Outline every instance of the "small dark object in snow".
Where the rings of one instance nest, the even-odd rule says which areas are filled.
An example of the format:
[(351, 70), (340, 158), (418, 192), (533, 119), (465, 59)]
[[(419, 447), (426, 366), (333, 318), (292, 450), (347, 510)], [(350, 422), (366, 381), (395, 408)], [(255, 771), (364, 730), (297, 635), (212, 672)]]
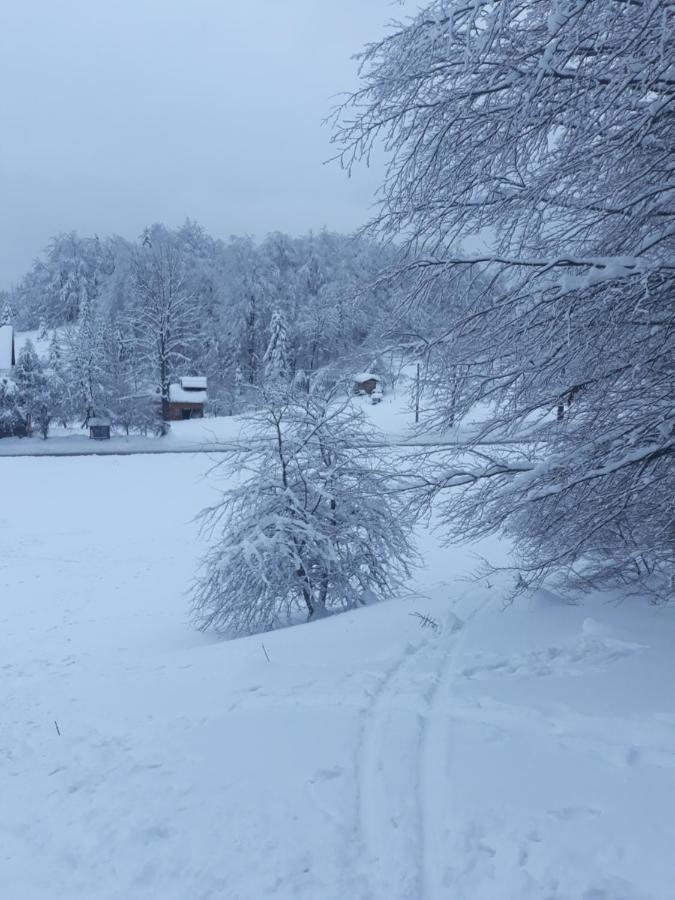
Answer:
[(420, 628), (430, 628), (436, 633), (440, 628), (438, 621), (427, 615), (417, 612), (412, 612), (408, 614), (415, 617), (419, 620)]
[(90, 439), (99, 440), (110, 440), (111, 423), (109, 419), (104, 417), (93, 417), (95, 418), (90, 418), (88, 423), (90, 432)]

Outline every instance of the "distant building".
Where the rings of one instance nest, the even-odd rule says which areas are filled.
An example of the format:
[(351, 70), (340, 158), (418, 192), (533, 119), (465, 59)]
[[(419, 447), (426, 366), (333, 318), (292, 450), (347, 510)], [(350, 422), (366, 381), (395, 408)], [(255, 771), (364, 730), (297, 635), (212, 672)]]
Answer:
[(16, 362), (15, 340), (14, 327), (10, 324), (5, 324), (0, 327), (0, 372), (7, 374), (14, 367)]
[(111, 421), (108, 417), (102, 416), (89, 418), (88, 423), (90, 434), (90, 439), (99, 440), (109, 440), (111, 435)]
[(370, 396), (373, 403), (379, 402), (382, 398), (383, 393), (382, 386), (382, 379), (377, 375), (370, 372), (364, 372), (353, 375), (354, 387), (354, 393), (358, 395), (366, 395)]
[(207, 397), (207, 378), (200, 376), (185, 376), (169, 386), (169, 399), (164, 406), (164, 420), (169, 421), (187, 420), (194, 418), (202, 418), (204, 414), (204, 408)]

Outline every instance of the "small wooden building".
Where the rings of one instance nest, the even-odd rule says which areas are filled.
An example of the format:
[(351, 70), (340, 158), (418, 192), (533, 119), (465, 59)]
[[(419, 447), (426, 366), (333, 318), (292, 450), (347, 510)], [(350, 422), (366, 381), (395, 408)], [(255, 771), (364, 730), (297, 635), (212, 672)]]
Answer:
[(365, 394), (370, 395), (377, 388), (380, 381), (379, 377), (375, 374), (368, 372), (365, 372), (354, 375), (354, 392), (358, 394)]
[(202, 376), (186, 376), (180, 378), (177, 383), (172, 383), (169, 388), (169, 400), (164, 407), (164, 421), (177, 421), (203, 417), (205, 404), (207, 397), (207, 378)]
[(109, 418), (102, 416), (90, 418), (88, 422), (90, 433), (90, 439), (99, 440), (109, 440), (111, 435), (111, 422)]
[(366, 395), (371, 397), (373, 403), (379, 402), (382, 398), (383, 393), (382, 386), (382, 379), (377, 375), (370, 372), (359, 373), (354, 376), (354, 393), (358, 395)]
[(15, 338), (13, 325), (9, 324), (0, 325), (0, 372), (5, 373), (9, 373), (15, 365), (16, 361)]

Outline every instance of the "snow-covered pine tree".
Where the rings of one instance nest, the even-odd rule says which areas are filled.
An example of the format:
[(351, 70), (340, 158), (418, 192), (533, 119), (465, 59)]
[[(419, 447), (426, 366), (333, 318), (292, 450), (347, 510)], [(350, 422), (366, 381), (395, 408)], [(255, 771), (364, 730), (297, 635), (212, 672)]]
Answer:
[(18, 404), (29, 427), (37, 427), (43, 438), (47, 438), (50, 425), (55, 413), (55, 406), (56, 400), (54, 386), (40, 360), (31, 341), (27, 340), (18, 355), (14, 375), (17, 392)]
[(26, 423), (18, 404), (18, 394), (15, 382), (6, 375), (0, 375), (0, 437), (9, 437), (25, 433)]
[(73, 408), (71, 393), (72, 386), (69, 380), (58, 330), (54, 328), (50, 341), (48, 352), (47, 363), (45, 371), (51, 385), (53, 401), (54, 418), (62, 423), (63, 428), (67, 427)]
[(105, 370), (104, 349), (104, 326), (102, 318), (84, 290), (79, 305), (79, 313), (76, 326), (68, 332), (68, 341), (69, 345), (67, 378), (75, 414), (81, 416), (83, 426), (104, 407), (108, 397), (106, 388), (107, 374)]
[(390, 467), (351, 401), (339, 398), (335, 391), (322, 395), (302, 391), (284, 394), (275, 389), (246, 420), (247, 446), (232, 453), (223, 465), (223, 476), (235, 479), (217, 504), (201, 513), (202, 530), (212, 542), (195, 589), (193, 609), (199, 628), (231, 633), (251, 633), (287, 624), (303, 612), (308, 619), (358, 606), (370, 599), (385, 599), (394, 593), (417, 559), (411, 541), (412, 520), (396, 490)]
[(14, 324), (14, 313), (9, 297), (5, 297), (0, 308), (0, 326), (10, 324)]
[(53, 371), (61, 370), (63, 363), (63, 356), (60, 339), (57, 329), (53, 329), (48, 351), (48, 365)]
[(290, 375), (290, 368), (288, 354), (288, 339), (286, 319), (282, 311), (278, 308), (273, 312), (270, 324), (270, 339), (263, 360), (266, 385), (283, 385), (287, 383)]
[(233, 383), (233, 413), (236, 414), (240, 411), (242, 406), (245, 383), (244, 375), (241, 367), (238, 363), (235, 368)]

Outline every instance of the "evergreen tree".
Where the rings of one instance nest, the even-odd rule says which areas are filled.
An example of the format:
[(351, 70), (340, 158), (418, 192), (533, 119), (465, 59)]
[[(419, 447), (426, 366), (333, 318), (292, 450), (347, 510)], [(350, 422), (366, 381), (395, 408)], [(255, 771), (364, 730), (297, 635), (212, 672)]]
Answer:
[(59, 338), (58, 331), (55, 329), (52, 333), (49, 346), (48, 355), (48, 366), (54, 371), (60, 371), (63, 363), (61, 343)]
[(54, 416), (55, 410), (55, 395), (54, 386), (49, 376), (37, 354), (31, 341), (27, 341), (19, 352), (14, 374), (16, 385), (19, 406), (30, 429), (36, 425), (43, 438), (47, 438), (50, 424)]
[(68, 378), (75, 412), (80, 415), (84, 426), (103, 406), (107, 397), (106, 385), (107, 375), (104, 366), (103, 333), (103, 323), (87, 294), (83, 293), (81, 299), (77, 325), (69, 334), (69, 343)]
[(234, 412), (235, 414), (239, 412), (242, 404), (245, 381), (242, 369), (240, 365), (236, 365), (234, 376), (233, 400)]
[(48, 353), (46, 370), (52, 389), (54, 418), (61, 422), (64, 428), (67, 427), (72, 410), (71, 386), (68, 378), (58, 331), (55, 329), (52, 333)]
[(7, 437), (25, 433), (25, 420), (20, 410), (18, 402), (18, 395), (15, 382), (7, 376), (0, 376), (0, 437)]
[(288, 382), (290, 371), (288, 352), (288, 340), (286, 320), (282, 312), (277, 308), (273, 313), (270, 325), (270, 340), (263, 359), (265, 378), (266, 384), (282, 384)]
[(0, 326), (14, 323), (14, 312), (8, 296), (5, 298), (0, 309)]

